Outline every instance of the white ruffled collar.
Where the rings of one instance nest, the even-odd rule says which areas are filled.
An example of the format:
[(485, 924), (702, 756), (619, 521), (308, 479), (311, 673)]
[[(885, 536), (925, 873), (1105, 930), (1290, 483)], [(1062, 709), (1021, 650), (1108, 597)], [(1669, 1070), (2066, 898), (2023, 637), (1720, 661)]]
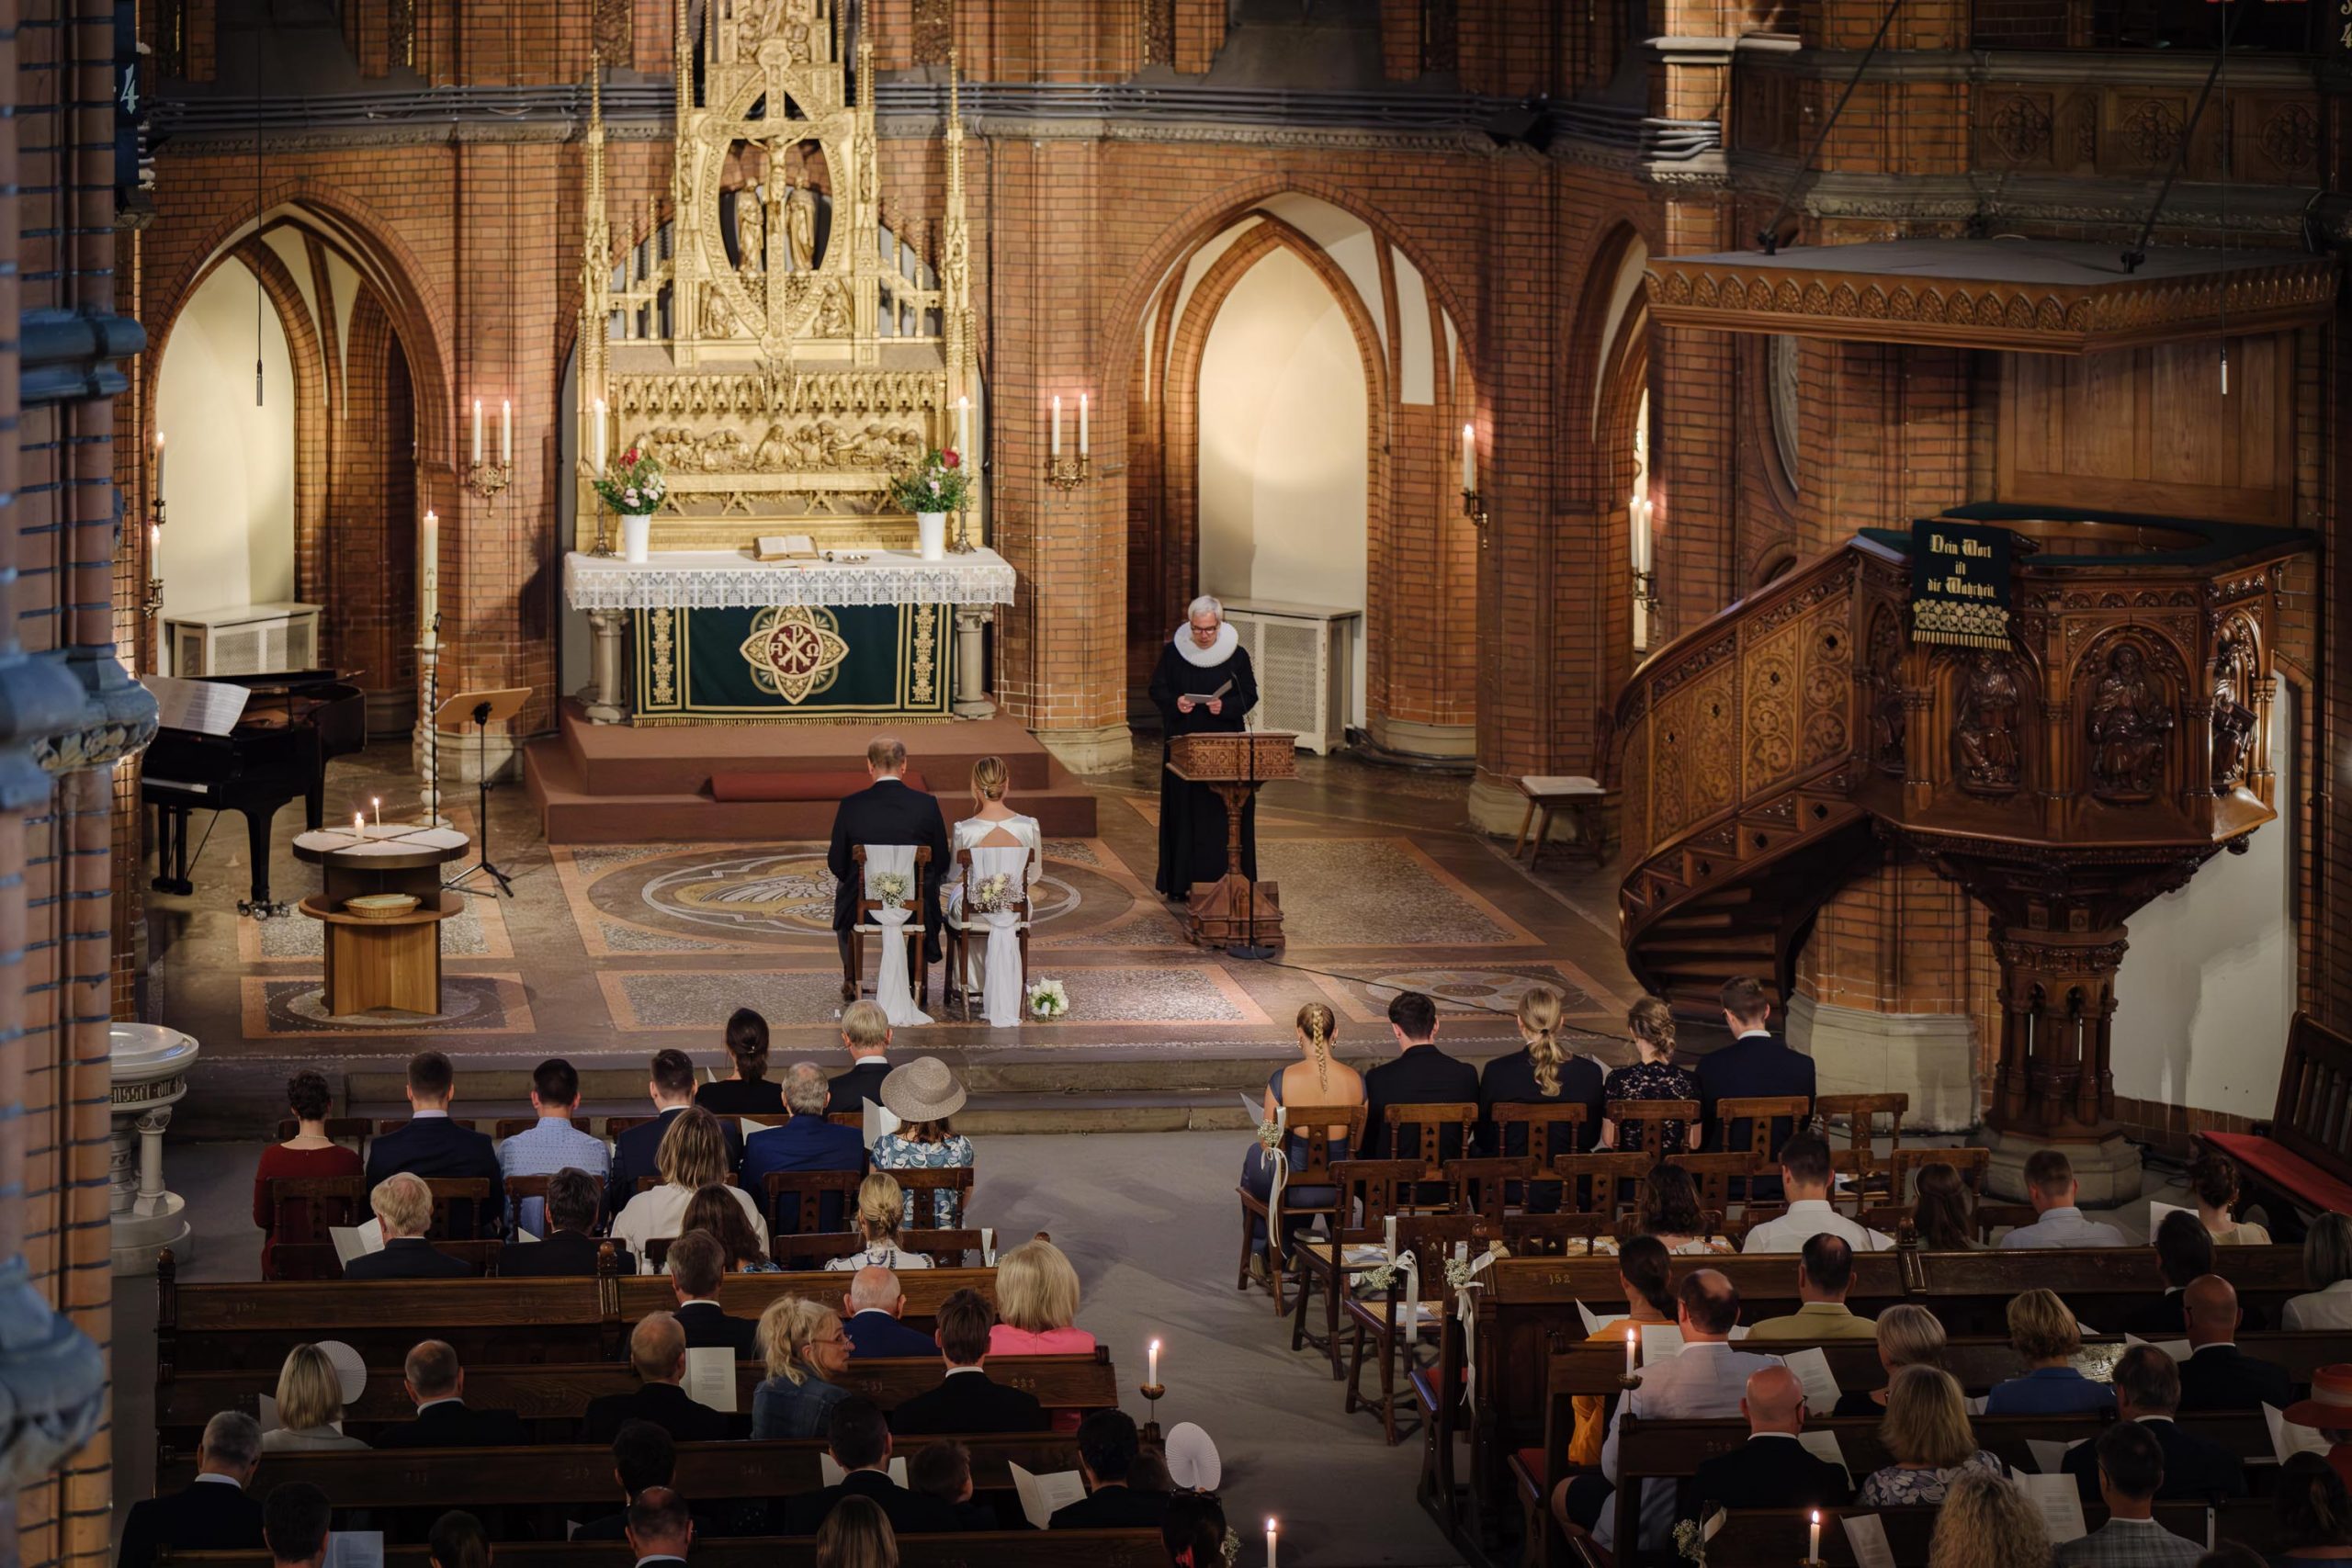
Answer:
[(1193, 639), (1189, 621), (1178, 627), (1171, 637), (1172, 646), (1188, 663), (1197, 668), (1212, 668), (1228, 661), (1238, 649), (1238, 633), (1230, 623), (1220, 620), (1216, 640), (1207, 649), (1201, 649)]

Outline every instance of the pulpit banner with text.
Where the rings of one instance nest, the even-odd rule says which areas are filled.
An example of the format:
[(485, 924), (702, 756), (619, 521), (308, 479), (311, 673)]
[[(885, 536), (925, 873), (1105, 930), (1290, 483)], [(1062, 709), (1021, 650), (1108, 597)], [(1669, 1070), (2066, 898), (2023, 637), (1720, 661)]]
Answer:
[(1912, 539), (1911, 635), (1914, 641), (2004, 650), (2010, 647), (2010, 533), (1999, 527), (1929, 520), (1914, 523)]
[(952, 697), (952, 612), (936, 604), (792, 605), (719, 609), (635, 611), (636, 724), (840, 722), (948, 717)]

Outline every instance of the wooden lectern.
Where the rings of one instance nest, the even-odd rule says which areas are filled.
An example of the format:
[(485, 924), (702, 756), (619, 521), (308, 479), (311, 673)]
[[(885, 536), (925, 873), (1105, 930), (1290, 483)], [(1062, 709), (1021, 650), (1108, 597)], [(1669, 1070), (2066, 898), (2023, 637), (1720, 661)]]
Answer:
[(1253, 883), (1243, 872), (1241, 839), (1244, 809), (1262, 783), (1297, 776), (1294, 732), (1195, 733), (1172, 739), (1168, 765), (1182, 779), (1209, 786), (1225, 801), (1227, 817), (1227, 871), (1217, 882), (1193, 890), (1189, 909), (1188, 940), (1205, 947), (1244, 943), (1276, 949), (1284, 943), (1276, 883)]

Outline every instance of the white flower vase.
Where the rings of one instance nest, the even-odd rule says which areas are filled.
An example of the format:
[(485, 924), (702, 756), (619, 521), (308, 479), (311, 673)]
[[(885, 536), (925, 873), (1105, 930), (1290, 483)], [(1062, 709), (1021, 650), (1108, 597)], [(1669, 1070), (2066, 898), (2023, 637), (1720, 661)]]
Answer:
[(921, 559), (933, 562), (944, 561), (946, 554), (946, 514), (942, 512), (924, 512), (917, 513)]
[(633, 564), (644, 564), (649, 558), (650, 514), (623, 513), (621, 519), (624, 560)]

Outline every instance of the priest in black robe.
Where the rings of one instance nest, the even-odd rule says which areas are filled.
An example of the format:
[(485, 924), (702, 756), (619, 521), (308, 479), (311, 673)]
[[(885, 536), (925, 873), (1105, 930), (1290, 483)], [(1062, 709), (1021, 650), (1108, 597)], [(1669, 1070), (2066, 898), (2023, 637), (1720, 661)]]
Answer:
[[(1186, 624), (1179, 627), (1161, 652), (1148, 694), (1161, 714), (1167, 740), (1201, 732), (1241, 732), (1260, 696), (1250, 660), (1216, 600), (1206, 595), (1193, 601)], [(1163, 897), (1184, 901), (1194, 884), (1216, 882), (1227, 870), (1227, 813), (1223, 799), (1208, 785), (1183, 780), (1169, 768), (1164, 751), (1159, 826), (1159, 859), (1155, 886)], [(1256, 879), (1254, 797), (1242, 815), (1241, 843), (1244, 874)]]

